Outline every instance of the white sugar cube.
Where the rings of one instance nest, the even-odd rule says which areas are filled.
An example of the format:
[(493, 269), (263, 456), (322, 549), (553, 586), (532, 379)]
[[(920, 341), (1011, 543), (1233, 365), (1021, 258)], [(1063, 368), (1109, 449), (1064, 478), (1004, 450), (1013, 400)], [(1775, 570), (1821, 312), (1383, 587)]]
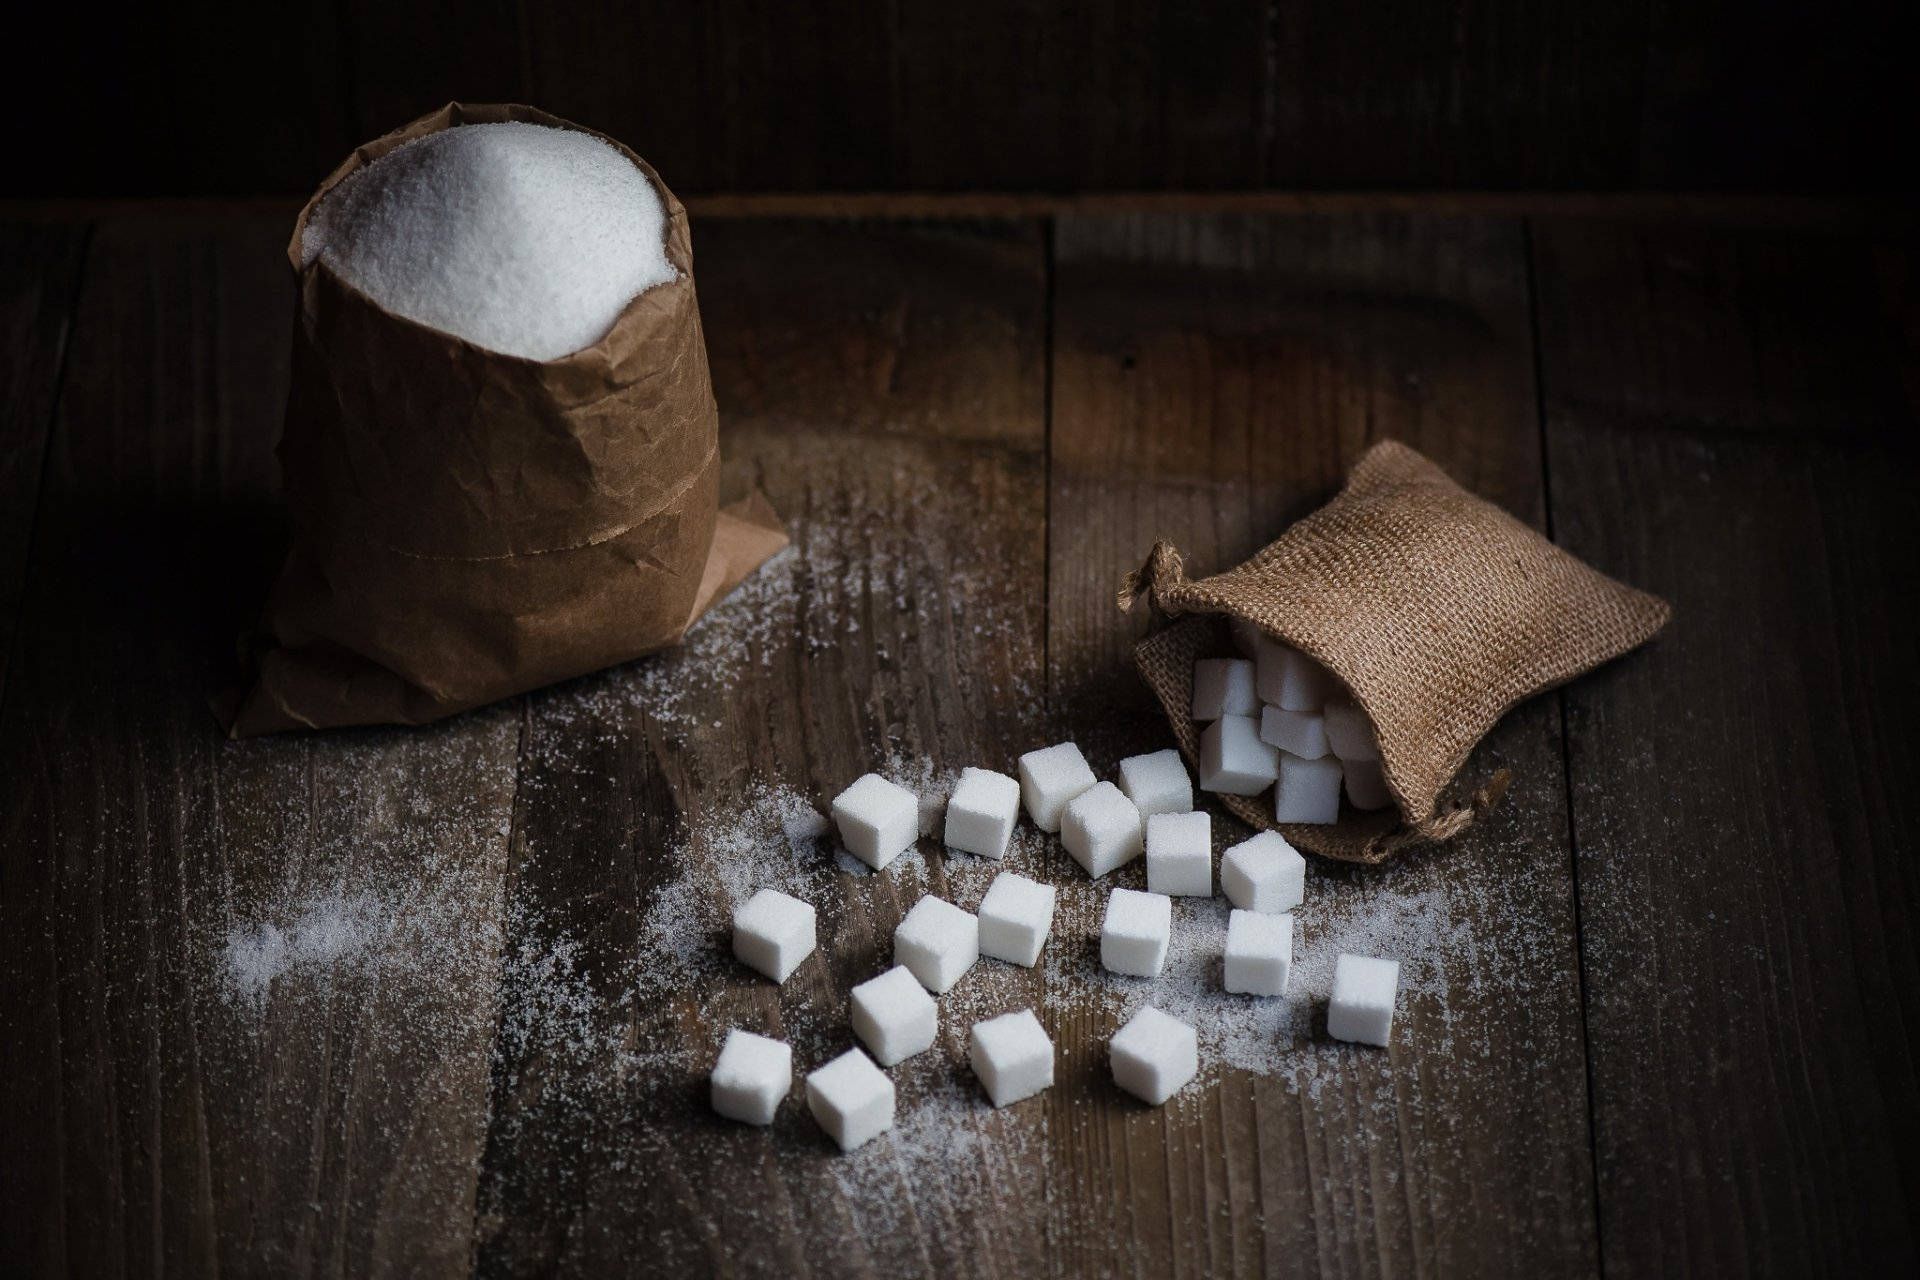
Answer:
[(1202, 659), (1195, 662), (1191, 704), (1191, 718), (1198, 720), (1213, 720), (1227, 714), (1251, 716), (1256, 713), (1259, 705), (1255, 689), (1255, 664), (1247, 659)]
[(1342, 760), (1379, 759), (1379, 752), (1375, 730), (1366, 712), (1351, 700), (1328, 701), (1323, 712), (1325, 730), (1331, 752)]
[(1330, 674), (1314, 660), (1294, 649), (1276, 642), (1268, 641), (1263, 644), (1257, 659), (1257, 694), (1263, 702), (1286, 710), (1312, 711), (1321, 709), (1333, 685)]
[(1278, 765), (1278, 750), (1260, 739), (1256, 722), (1250, 716), (1225, 716), (1210, 725), (1201, 733), (1200, 788), (1209, 792), (1234, 795), (1254, 795), (1275, 781)]
[(1227, 896), (1236, 908), (1271, 914), (1290, 912), (1303, 901), (1305, 859), (1279, 832), (1263, 832), (1228, 849), (1221, 859), (1220, 882)]
[(947, 991), (975, 962), (979, 954), (978, 918), (933, 895), (922, 896), (894, 931), (895, 963), (907, 967), (926, 989), (936, 994)]
[(882, 869), (913, 844), (920, 833), (920, 803), (916, 794), (875, 773), (865, 774), (837, 796), (832, 803), (832, 815), (845, 848), (877, 871)]
[(944, 844), (954, 849), (996, 859), (1003, 857), (1011, 837), (1020, 804), (1020, 785), (1014, 778), (989, 770), (969, 767), (964, 769), (948, 803), (945, 818)]
[(738, 959), (778, 983), (783, 983), (816, 946), (816, 912), (812, 905), (777, 890), (761, 889), (735, 911), (733, 918), (733, 950)]
[(1329, 824), (1338, 821), (1342, 778), (1342, 763), (1337, 757), (1329, 756), (1314, 760), (1305, 760), (1283, 753), (1280, 758), (1279, 777), (1275, 792), (1275, 821), (1281, 823)]
[(1268, 705), (1261, 712), (1259, 734), (1262, 740), (1285, 752), (1307, 759), (1316, 759), (1326, 755), (1329, 750), (1322, 714), (1315, 712), (1290, 711)]
[(1235, 908), (1230, 915), (1224, 967), (1224, 987), (1227, 992), (1263, 995), (1284, 995), (1290, 974), (1292, 950), (1292, 916), (1288, 914), (1269, 915)]
[(1205, 810), (1187, 813), (1150, 815), (1146, 820), (1144, 846), (1149, 891), (1156, 894), (1206, 897), (1212, 895), (1212, 850), (1210, 816)]
[(1266, 635), (1256, 623), (1237, 618), (1229, 618), (1229, 630), (1234, 646), (1245, 656), (1251, 659), (1257, 658), (1260, 644), (1267, 640)]
[(1055, 886), (1040, 883), (1015, 873), (1003, 872), (997, 876), (981, 902), (977, 917), (980, 954), (1028, 967), (1036, 963), (1051, 928), (1056, 896)]
[(853, 1150), (893, 1126), (895, 1095), (894, 1083), (857, 1047), (810, 1073), (805, 1081), (808, 1108), (822, 1128), (845, 1151)]
[(1115, 1084), (1152, 1106), (1162, 1105), (1194, 1077), (1198, 1068), (1197, 1033), (1193, 1027), (1151, 1006), (1141, 1009), (1110, 1040), (1110, 1062)]
[(1054, 1077), (1054, 1045), (1030, 1008), (974, 1024), (970, 1039), (970, 1064), (996, 1107), (1004, 1107), (1033, 1095), (1052, 1085)]
[(1328, 1013), (1328, 1034), (1335, 1039), (1384, 1046), (1388, 1043), (1396, 996), (1399, 965), (1397, 961), (1341, 953), (1337, 958)]
[(1193, 810), (1193, 793), (1190, 777), (1178, 750), (1169, 748), (1160, 751), (1124, 758), (1119, 763), (1119, 788), (1135, 805), (1143, 817), (1158, 813), (1178, 813)]
[(932, 1046), (937, 1034), (936, 1003), (907, 967), (899, 964), (885, 973), (851, 988), (851, 1019), (854, 1031), (882, 1067), (893, 1065)]
[(1076, 797), (1067, 807), (1061, 830), (1062, 844), (1091, 877), (1098, 878), (1139, 856), (1143, 847), (1143, 825), (1139, 812), (1132, 802), (1112, 783), (1103, 781)]
[(1116, 888), (1110, 894), (1101, 932), (1101, 956), (1103, 966), (1110, 971), (1126, 975), (1151, 978), (1157, 976), (1163, 967), (1169, 948), (1171, 929), (1171, 898), (1161, 894)]
[(711, 1104), (715, 1112), (730, 1119), (761, 1126), (772, 1124), (777, 1110), (792, 1086), (792, 1050), (786, 1043), (739, 1029), (730, 1029), (710, 1078)]
[(1043, 832), (1057, 832), (1061, 829), (1064, 812), (1070, 802), (1095, 785), (1097, 779), (1075, 743), (1067, 742), (1028, 753), (1019, 758), (1018, 769), (1023, 797), (1030, 820)]
[(1357, 810), (1379, 810), (1394, 803), (1384, 778), (1382, 762), (1377, 759), (1356, 759), (1342, 762), (1346, 796)]

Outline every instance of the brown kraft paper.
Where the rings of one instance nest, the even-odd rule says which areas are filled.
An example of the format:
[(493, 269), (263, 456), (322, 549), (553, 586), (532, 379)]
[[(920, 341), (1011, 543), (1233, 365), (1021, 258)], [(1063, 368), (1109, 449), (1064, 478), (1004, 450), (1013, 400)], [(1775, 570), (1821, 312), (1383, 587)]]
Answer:
[(1272, 794), (1217, 797), (1231, 812), (1258, 829), (1278, 830), (1299, 848), (1347, 861), (1376, 862), (1411, 845), (1450, 839), (1497, 803), (1510, 779), (1498, 773), (1463, 801), (1442, 804), (1442, 796), (1476, 744), (1512, 706), (1639, 646), (1663, 628), (1671, 613), (1666, 602), (1600, 574), (1502, 510), (1460, 488), (1433, 463), (1405, 445), (1383, 441), (1359, 460), (1340, 495), (1229, 572), (1192, 582), (1170, 543), (1156, 543), (1146, 566), (1128, 577), (1119, 597), (1123, 610), (1144, 595), (1170, 622), (1135, 646), (1135, 663), (1159, 699), (1184, 756), (1198, 765), (1198, 730), (1190, 715), (1193, 661), (1231, 651), (1225, 619), (1240, 618), (1320, 662), (1342, 681), (1376, 727), (1384, 774), (1397, 807), (1369, 813), (1345, 805), (1336, 825), (1275, 824)]
[(384, 310), (319, 261), (302, 264), (301, 241), (314, 208), (345, 176), (408, 141), (455, 125), (511, 121), (580, 128), (528, 106), (452, 104), (360, 148), (325, 181), (298, 216), (288, 251), (299, 285), (291, 388), (280, 455), (295, 537), (251, 648), (252, 685), (224, 714), (231, 736), (370, 723), (418, 724), (674, 645), (698, 616), (785, 544), (786, 536), (764, 497), (717, 509), (717, 419), (695, 293), (686, 211), (647, 163), (609, 138), (654, 183), (666, 207), (666, 254), (680, 275), (633, 298), (602, 340), (575, 353), (545, 362), (490, 351)]

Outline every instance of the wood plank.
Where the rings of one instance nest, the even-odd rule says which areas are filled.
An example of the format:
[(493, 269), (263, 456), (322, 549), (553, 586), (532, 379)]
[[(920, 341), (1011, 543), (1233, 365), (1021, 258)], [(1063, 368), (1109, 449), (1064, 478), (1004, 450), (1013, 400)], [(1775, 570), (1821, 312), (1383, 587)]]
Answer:
[[(1314, 862), (1301, 920), (1299, 1016), (1282, 1022), (1271, 1059), (1224, 1051), (1218, 1085), (1152, 1114), (1109, 1113), (1050, 1133), (1052, 1163), (1077, 1178), (1072, 1204), (1102, 1205), (1088, 1221), (1057, 1213), (1053, 1230), (1070, 1241), (1061, 1272), (1099, 1272), (1114, 1258), (1135, 1259), (1142, 1275), (1254, 1274), (1295, 1267), (1330, 1274), (1580, 1274), (1596, 1268), (1572, 892), (1557, 709), (1550, 698), (1517, 709), (1467, 765), (1471, 778), (1508, 765), (1517, 777), (1504, 809), (1451, 846), (1371, 870)], [(1145, 622), (1114, 611), (1116, 585), (1158, 537), (1174, 540), (1196, 573), (1236, 563), (1329, 496), (1350, 464), (1377, 438), (1397, 437), (1434, 456), (1465, 484), (1537, 524), (1544, 518), (1522, 231), (1512, 220), (1371, 215), (1323, 217), (1070, 216), (1058, 224), (1052, 445), (1049, 658), (1050, 693), (1100, 769), (1170, 738), (1128, 655)], [(1389, 1052), (1356, 1051), (1324, 1037), (1324, 982), (1304, 961), (1338, 946), (1402, 959), (1404, 991)], [(1087, 899), (1059, 927), (1092, 928), (1099, 899)], [(1225, 996), (1202, 1005), (1202, 1024), (1232, 1016)], [(1246, 834), (1222, 812), (1217, 844)], [(1110, 1031), (1095, 1008), (1079, 1036)]]
[(0, 350), (9, 354), (0, 367), (0, 706), (4, 706), (7, 680), (52, 411), (66, 343), (76, 281), (84, 255), (88, 227), (79, 223), (0, 224)]
[(12, 1173), (0, 1198), (1, 1270), (55, 1274), (453, 1274), (466, 1272), (498, 966), (498, 917), (518, 727), (510, 710), (413, 733), (364, 733), (226, 743), (206, 708), (239, 630), (251, 621), (283, 546), (272, 451), (286, 395), (291, 299), (280, 220), (104, 225), (91, 246), (58, 410), (12, 688), (0, 724), (0, 776), (9, 780), (1, 870), (0, 1159)]
[(1912, 312), (1887, 324), (1873, 246), (1824, 236), (1545, 222), (1534, 234), (1555, 534), (1571, 550), (1674, 602), (1674, 624), (1648, 651), (1566, 691), (1604, 1256), (1610, 1274), (1902, 1274), (1915, 1269), (1920, 1090), (1912, 1028), (1920, 1023), (1913, 931), (1920, 894), (1912, 814), (1898, 800), (1917, 774), (1911, 725), (1920, 705), (1911, 674), (1920, 653), (1903, 613), (1920, 580), (1906, 479), (1913, 465)]
[[(1043, 244), (1036, 223), (880, 225), (735, 223), (696, 227), (698, 272), (730, 488), (764, 485), (796, 543), (696, 631), (684, 649), (529, 698), (512, 882), (508, 963), (476, 1258), (481, 1274), (603, 1274), (635, 1264), (716, 1274), (1029, 1274), (1044, 1255), (1048, 1177), (1033, 1156), (1050, 1113), (1038, 1103), (994, 1113), (963, 1065), (972, 1018), (1038, 1002), (1042, 974), (985, 963), (942, 1000), (940, 1044), (894, 1069), (900, 1121), (895, 1133), (843, 1158), (792, 1097), (770, 1133), (720, 1121), (708, 1108), (704, 1080), (726, 1029), (734, 1024), (791, 1040), (801, 1073), (851, 1046), (846, 990), (890, 965), (892, 928), (923, 891), (975, 906), (995, 866), (924, 842), (880, 875), (855, 874), (833, 860), (830, 841), (790, 840), (786, 822), (876, 767), (923, 785), (973, 763), (1005, 767), (1036, 742), (1027, 721), (1038, 712), (1044, 575)], [(735, 964), (726, 950), (730, 902), (771, 880), (817, 903), (821, 950), (779, 989)], [(1038, 851), (1020, 849), (1010, 865), (1032, 869)]]
[[(541, 101), (528, 93), (523, 62), (521, 5), (514, 0), (469, 0), (451, 12), (441, 5), (341, 0), (342, 64), (351, 81), (346, 85), (353, 136), (348, 148), (381, 135), (452, 101), (473, 103)], [(343, 152), (312, 178), (309, 189), (347, 154)]]

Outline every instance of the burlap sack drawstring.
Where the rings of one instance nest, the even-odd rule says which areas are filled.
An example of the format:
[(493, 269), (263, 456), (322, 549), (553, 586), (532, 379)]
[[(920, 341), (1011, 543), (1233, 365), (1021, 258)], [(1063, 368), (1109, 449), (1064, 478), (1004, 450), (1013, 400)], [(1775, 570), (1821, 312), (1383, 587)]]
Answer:
[(1466, 493), (1430, 461), (1403, 445), (1384, 441), (1360, 459), (1342, 492), (1245, 563), (1223, 574), (1191, 581), (1176, 548), (1158, 541), (1141, 567), (1127, 575), (1117, 597), (1123, 611), (1146, 598), (1162, 624), (1135, 647), (1135, 662), (1159, 699), (1183, 754), (1197, 763), (1198, 732), (1189, 714), (1194, 659), (1231, 651), (1224, 619), (1237, 617), (1317, 660), (1336, 676), (1377, 727), (1383, 775), (1397, 807), (1371, 813), (1345, 809), (1338, 824), (1277, 826), (1269, 796), (1218, 798), (1230, 811), (1257, 828), (1281, 830), (1297, 846), (1345, 861), (1376, 862), (1407, 846), (1452, 839), (1495, 808), (1512, 780), (1502, 769), (1460, 802), (1442, 800), (1473, 747), (1511, 706), (1637, 646), (1663, 628), (1671, 613), (1665, 602), (1605, 577), (1490, 503)]

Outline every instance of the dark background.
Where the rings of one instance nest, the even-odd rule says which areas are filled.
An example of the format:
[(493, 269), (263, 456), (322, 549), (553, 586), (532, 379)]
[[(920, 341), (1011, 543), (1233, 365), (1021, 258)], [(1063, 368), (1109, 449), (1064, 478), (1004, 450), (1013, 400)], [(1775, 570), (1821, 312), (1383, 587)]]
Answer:
[(121, 16), (71, 4), (50, 16), (57, 30), (30, 36), (10, 19), (7, 196), (287, 196), (304, 194), (354, 146), (450, 99), (526, 101), (624, 139), (651, 160), (681, 194), (744, 191), (1522, 190), (1891, 193), (1909, 176), (1881, 135), (1907, 136), (1906, 43), (1894, 35), (1895, 5), (1785, 5), (1637, 0), (1351, 0), (861, 3), (844, 0), (535, 0), (437, 4), (422, 0), (224, 0), (153, 6)]

